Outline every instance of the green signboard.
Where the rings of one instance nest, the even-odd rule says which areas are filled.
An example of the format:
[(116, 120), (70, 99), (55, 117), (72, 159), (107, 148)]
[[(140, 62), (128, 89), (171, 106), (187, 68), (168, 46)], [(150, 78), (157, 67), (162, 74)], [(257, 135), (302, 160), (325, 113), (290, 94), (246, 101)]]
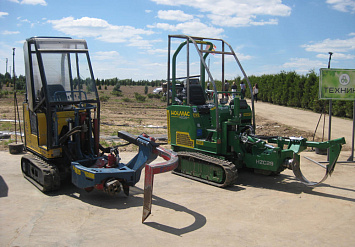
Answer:
[(326, 69), (322, 68), (320, 71), (319, 95), (320, 100), (321, 99), (344, 100), (355, 100), (355, 69)]

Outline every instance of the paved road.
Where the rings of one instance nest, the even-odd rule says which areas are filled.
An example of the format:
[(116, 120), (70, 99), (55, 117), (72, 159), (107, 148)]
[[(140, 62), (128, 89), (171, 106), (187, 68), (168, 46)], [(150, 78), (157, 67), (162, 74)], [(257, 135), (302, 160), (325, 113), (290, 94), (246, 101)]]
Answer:
[[(355, 171), (354, 165), (338, 165), (332, 177), (327, 180), (324, 185), (314, 188), (307, 187), (295, 180), (291, 170), (284, 171), (280, 176), (264, 176), (246, 172), (240, 172), (237, 185), (227, 189), (222, 189), (186, 179), (169, 173), (161, 174), (155, 177), (152, 214), (143, 225), (141, 221), (143, 196), (143, 179), (132, 189), (129, 198), (121, 194), (114, 198), (99, 192), (88, 193), (71, 185), (63, 186), (59, 192), (43, 194), (22, 177), (20, 169), (20, 155), (11, 155), (6, 152), (0, 152), (1, 159), (0, 170), (0, 246), (145, 246), (232, 246), (263, 246), (268, 247), (301, 246), (346, 247), (355, 244), (355, 187), (354, 183)], [(134, 153), (121, 153), (121, 157), (126, 158), (132, 157)], [(314, 159), (315, 152), (306, 155)], [(307, 160), (301, 159), (302, 165), (307, 164)]]
[[(303, 130), (314, 132), (318, 122), (320, 114), (309, 111), (292, 108), (288, 107), (284, 107), (262, 102), (258, 101), (260, 102), (255, 103), (255, 114), (261, 117), (277, 121), (277, 122)], [(352, 120), (348, 120), (336, 117), (332, 117), (332, 126), (331, 139), (345, 137), (347, 143), (344, 148), (344, 150), (351, 150), (352, 133), (353, 129), (353, 124)], [(325, 140), (328, 140), (328, 136), (329, 118), (327, 114), (326, 118), (325, 133)], [(322, 137), (323, 119), (323, 115), (317, 131), (317, 136)]]

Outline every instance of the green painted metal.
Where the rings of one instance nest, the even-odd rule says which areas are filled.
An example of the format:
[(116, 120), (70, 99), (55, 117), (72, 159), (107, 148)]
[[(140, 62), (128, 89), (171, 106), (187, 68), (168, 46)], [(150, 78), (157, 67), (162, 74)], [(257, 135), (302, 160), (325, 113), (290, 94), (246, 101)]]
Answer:
[[(303, 182), (307, 183), (299, 169), (299, 153), (310, 147), (317, 147), (323, 149), (329, 149), (329, 163), (326, 167), (327, 175), (333, 171), (342, 146), (345, 142), (344, 137), (326, 142), (310, 142), (303, 138), (289, 138), (279, 137), (262, 139), (254, 134), (253, 112), (246, 100), (241, 97), (239, 93), (233, 92), (218, 92), (214, 89), (214, 105), (198, 105), (188, 104), (189, 100), (179, 102), (175, 101), (176, 94), (176, 56), (187, 43), (185, 40), (178, 48), (174, 54), (172, 61), (172, 104), (167, 106), (168, 118), (168, 127), (169, 141), (174, 151), (178, 152), (183, 151), (203, 153), (213, 157), (231, 162), (238, 168), (251, 168), (264, 174), (277, 174), (288, 168), (293, 169), (295, 176)], [(219, 183), (225, 175), (223, 169), (214, 164), (200, 161), (182, 159), (180, 163), (181, 172), (195, 177)], [(227, 93), (236, 96), (228, 102), (218, 104), (218, 95)], [(204, 93), (204, 73), (206, 68), (200, 60), (201, 66), (200, 84)], [(196, 43), (210, 45), (210, 49), (214, 48), (212, 43), (195, 40)], [(203, 56), (204, 61), (208, 53)], [(308, 183), (313, 185), (318, 183)]]
[[(182, 49), (187, 43), (187, 41), (185, 41), (181, 43), (174, 53), (172, 59), (172, 103), (174, 104), (176, 103), (175, 99), (176, 95), (176, 60), (178, 55)], [(205, 68), (202, 62), (200, 67), (201, 77), (201, 83), (203, 86), (204, 89), (205, 79)], [(213, 45), (211, 42), (203, 41), (196, 40), (196, 43), (201, 44), (209, 45), (209, 50), (212, 51), (213, 49)], [(203, 57), (204, 60), (207, 60), (206, 59), (209, 54), (210, 53), (206, 53)], [(189, 39), (189, 43), (192, 43), (191, 39), (190, 41)]]
[(182, 173), (193, 176), (199, 178), (200, 178), (217, 183), (222, 183), (224, 179), (224, 172), (222, 168), (217, 166), (196, 162), (193, 160), (184, 160), (180, 159), (179, 163), (180, 167)]

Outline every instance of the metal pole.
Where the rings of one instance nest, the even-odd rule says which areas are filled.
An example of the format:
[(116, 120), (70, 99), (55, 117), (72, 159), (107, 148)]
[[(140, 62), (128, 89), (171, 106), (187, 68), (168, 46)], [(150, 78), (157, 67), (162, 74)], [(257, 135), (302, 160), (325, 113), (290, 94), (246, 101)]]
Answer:
[(16, 112), (17, 114), (16, 107), (16, 88), (15, 71), (15, 48), (13, 48), (13, 75), (14, 97), (14, 105), (15, 121), (15, 140), (17, 144), (17, 125)]
[(330, 67), (331, 57), (333, 53), (331, 52), (329, 52), (329, 58), (328, 65), (328, 69), (330, 69)]
[[(225, 49), (224, 45), (224, 41), (222, 39), (222, 79), (221, 77), (222, 81), (222, 91), (226, 91), (225, 84), (225, 79), (224, 75), (225, 69), (225, 62), (224, 64), (225, 57), (224, 53)], [(222, 94), (222, 98), (224, 98), (224, 94)], [(228, 95), (227, 98), (228, 100)]]
[(353, 107), (353, 127), (352, 142), (352, 149), (351, 154), (347, 161), (349, 161), (353, 162), (354, 149), (354, 145), (355, 131), (355, 102), (354, 100)]
[[(329, 123), (328, 136), (328, 140), (331, 140), (331, 126), (332, 110), (332, 100), (330, 100), (329, 103)], [(333, 53), (331, 52), (329, 52), (329, 58), (328, 65), (328, 69), (330, 69), (330, 67), (331, 57)], [(329, 153), (328, 151), (327, 159), (329, 162)]]
[(187, 105), (190, 105), (190, 81), (189, 83), (190, 72), (189, 61), (190, 63), (189, 57), (190, 53), (189, 52), (189, 42), (190, 44), (188, 37), (187, 39), (187, 47), (186, 45), (187, 51), (187, 72), (186, 87), (186, 91)]
[[(171, 42), (171, 38), (169, 35), (168, 40), (168, 61), (167, 68), (168, 66), (167, 75), (167, 96), (166, 94), (167, 102), (167, 106), (171, 105), (170, 104), (170, 94), (169, 96), (170, 90), (170, 56)], [(172, 101), (171, 102), (172, 104)]]
[[(329, 103), (329, 125), (328, 136), (328, 140), (332, 139), (331, 138), (331, 125), (332, 109), (332, 100), (330, 100)], [(333, 53), (331, 52), (329, 52), (329, 58), (328, 65), (328, 69), (330, 69), (330, 67), (331, 57)]]
[(332, 110), (332, 100), (330, 100), (329, 103), (329, 125), (328, 136), (328, 140), (331, 140), (331, 126)]

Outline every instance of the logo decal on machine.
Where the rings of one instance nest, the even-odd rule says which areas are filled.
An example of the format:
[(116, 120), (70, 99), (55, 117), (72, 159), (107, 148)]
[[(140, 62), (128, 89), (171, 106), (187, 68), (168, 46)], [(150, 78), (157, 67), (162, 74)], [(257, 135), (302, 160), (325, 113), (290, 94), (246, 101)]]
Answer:
[(261, 160), (256, 160), (256, 164), (261, 165), (270, 166), (274, 166), (274, 162), (273, 161)]
[(188, 111), (184, 111), (172, 110), (170, 113), (171, 117), (178, 117), (184, 119), (186, 119), (190, 117), (190, 112)]

